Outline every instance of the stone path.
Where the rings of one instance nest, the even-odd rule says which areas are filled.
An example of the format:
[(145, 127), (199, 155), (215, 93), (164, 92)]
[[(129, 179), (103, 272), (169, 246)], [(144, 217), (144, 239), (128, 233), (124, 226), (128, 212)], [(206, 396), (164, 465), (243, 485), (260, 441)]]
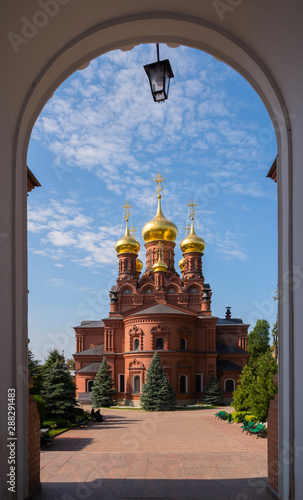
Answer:
[(267, 471), (267, 440), (246, 435), (238, 425), (220, 421), (214, 418), (215, 410), (200, 410), (154, 413), (132, 410), (102, 410), (106, 422), (91, 424), (86, 428), (71, 430), (55, 438), (54, 445), (41, 453), (41, 473), (42, 491), (35, 496), (35, 500), (109, 500), (113, 499), (234, 500), (266, 500), (271, 498), (265, 491)]

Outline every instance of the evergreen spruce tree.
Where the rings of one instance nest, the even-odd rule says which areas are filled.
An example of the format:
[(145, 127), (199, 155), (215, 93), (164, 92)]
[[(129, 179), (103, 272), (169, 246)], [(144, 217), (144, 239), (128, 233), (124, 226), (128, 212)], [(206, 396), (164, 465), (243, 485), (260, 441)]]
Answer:
[(44, 372), (43, 381), (42, 397), (43, 397), (45, 404), (45, 411), (47, 416), (53, 418), (61, 417), (67, 419), (71, 419), (75, 416), (74, 407), (78, 404), (75, 397), (76, 391), (76, 387), (65, 364), (64, 357), (60, 356), (57, 360), (50, 363), (48, 365)]
[(105, 357), (104, 357), (97, 373), (94, 383), (92, 387), (92, 402), (94, 408), (102, 407), (111, 407), (114, 403), (113, 397), (117, 390), (113, 386), (113, 382), (110, 369), (108, 365)]
[(208, 384), (205, 390), (205, 394), (203, 399), (203, 403), (208, 405), (215, 406), (219, 406), (223, 404), (224, 404), (224, 400), (219, 381), (218, 380), (213, 373), (210, 377), (208, 383)]
[(273, 382), (273, 378), (279, 369), (276, 361), (273, 357), (271, 353), (268, 351), (260, 356), (256, 362), (255, 374), (250, 387), (248, 399), (248, 405), (253, 415), (257, 416), (258, 420), (264, 422), (267, 420), (270, 402), (274, 397), (277, 391), (277, 389)]
[(252, 364), (248, 364), (243, 367), (241, 375), (240, 375), (236, 390), (233, 393), (233, 401), (232, 405), (236, 411), (249, 411), (249, 399), (250, 393), (254, 378), (254, 374), (255, 370)]
[(43, 387), (43, 366), (39, 361), (34, 359), (34, 355), (30, 349), (28, 351), (28, 368), (30, 376), (33, 378), (33, 387), (30, 388), (30, 394), (33, 395), (40, 395)]
[(175, 409), (176, 403), (176, 396), (164, 370), (160, 357), (156, 351), (149, 366), (146, 376), (146, 382), (143, 384), (142, 393), (140, 400), (141, 405), (145, 410), (154, 411), (170, 411)]

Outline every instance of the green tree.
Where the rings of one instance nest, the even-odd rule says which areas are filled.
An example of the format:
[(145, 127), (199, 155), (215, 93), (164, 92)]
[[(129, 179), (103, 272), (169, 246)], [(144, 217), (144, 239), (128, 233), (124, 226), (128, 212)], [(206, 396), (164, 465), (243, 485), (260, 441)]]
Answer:
[(270, 326), (267, 320), (259, 319), (256, 324), (253, 330), (248, 335), (248, 342), (247, 349), (250, 356), (250, 362), (256, 359), (262, 354), (269, 350), (270, 330)]
[(243, 367), (241, 375), (240, 375), (236, 390), (233, 393), (233, 406), (236, 411), (245, 411), (249, 410), (249, 398), (254, 376), (254, 368), (252, 364), (248, 364)]
[(78, 404), (75, 397), (76, 391), (76, 387), (65, 364), (64, 356), (59, 356), (56, 361), (53, 361), (54, 358), (51, 352), (51, 362), (47, 362), (44, 374), (42, 396), (45, 403), (45, 410), (48, 417), (62, 417), (68, 419), (73, 418), (75, 414), (74, 407)]
[(64, 365), (65, 363), (65, 361), (64, 354), (60, 354), (58, 350), (57, 349), (53, 349), (49, 351), (48, 352), (48, 356), (46, 360), (44, 365), (44, 369), (46, 369), (57, 361), (61, 361)]
[(224, 404), (224, 400), (219, 381), (218, 380), (214, 374), (212, 373), (209, 379), (207, 387), (205, 389), (205, 394), (203, 399), (203, 403), (206, 404), (214, 406), (219, 406), (223, 404)]
[(157, 352), (155, 352), (148, 369), (146, 376), (146, 381), (143, 385), (140, 401), (141, 404), (144, 409), (150, 411), (170, 411), (175, 409), (176, 403), (176, 396), (164, 370), (161, 359)]
[(68, 358), (66, 361), (66, 365), (69, 370), (75, 370), (75, 360), (72, 358)]
[(42, 390), (43, 384), (43, 365), (41, 365), (40, 361), (34, 359), (34, 354), (29, 348), (28, 353), (28, 368), (30, 376), (33, 378), (33, 387), (30, 388), (30, 394), (33, 395), (40, 395)]
[(264, 422), (267, 420), (270, 402), (274, 397), (277, 391), (277, 389), (273, 382), (273, 377), (278, 371), (278, 366), (270, 351), (268, 351), (261, 355), (256, 362), (255, 370), (255, 374), (253, 377), (249, 392), (248, 401), (248, 405), (253, 415), (257, 416), (260, 421)]
[[(272, 329), (273, 345), (272, 351), (274, 352), (274, 356), (277, 361), (278, 359), (278, 314), (276, 314), (276, 320), (274, 324)], [(276, 289), (273, 298), (274, 301), (278, 301), (278, 289)]]
[(92, 402), (94, 408), (102, 407), (111, 407), (114, 403), (113, 397), (117, 390), (113, 386), (113, 382), (110, 369), (108, 365), (105, 357), (104, 357), (97, 373), (94, 383), (92, 387)]

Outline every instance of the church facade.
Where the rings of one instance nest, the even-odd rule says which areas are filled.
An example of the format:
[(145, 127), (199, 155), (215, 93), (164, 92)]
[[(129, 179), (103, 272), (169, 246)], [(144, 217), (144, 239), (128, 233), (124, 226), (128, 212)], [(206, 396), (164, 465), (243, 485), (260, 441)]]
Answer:
[(158, 208), (155, 217), (143, 227), (142, 231), (146, 252), (146, 267), (142, 274), (143, 264), (138, 258), (140, 244), (130, 232), (128, 225), (131, 205), (125, 204), (126, 233), (115, 245), (119, 262), (117, 283), (110, 291), (110, 315), (101, 321), (82, 321), (81, 325), (76, 327), (75, 379), (78, 401), (89, 404), (92, 384), (104, 355), (111, 369), (115, 387), (117, 403), (127, 405), (139, 405), (141, 392), (149, 365), (155, 351), (159, 354), (168, 377), (176, 393), (179, 405), (201, 401), (209, 378), (212, 372), (218, 377), (225, 400), (230, 400), (235, 389), (242, 369), (248, 360), (247, 345), (247, 325), (240, 319), (231, 317), (230, 307), (223, 319), (213, 316), (211, 310), (211, 287), (205, 281), (202, 270), (202, 258), (205, 247), (205, 241), (196, 235), (194, 227), (195, 203), (190, 203), (191, 226), (181, 245), (183, 256), (179, 263), (180, 275), (175, 270), (174, 251), (178, 230), (175, 224), (164, 217), (161, 205), (161, 184), (164, 179), (158, 174), (155, 180), (158, 184)]

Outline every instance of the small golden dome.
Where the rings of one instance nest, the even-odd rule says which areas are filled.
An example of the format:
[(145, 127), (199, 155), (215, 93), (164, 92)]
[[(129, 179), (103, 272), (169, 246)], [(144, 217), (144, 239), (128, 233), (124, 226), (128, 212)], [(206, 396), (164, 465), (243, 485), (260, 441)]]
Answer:
[(143, 263), (138, 257), (136, 260), (136, 271), (140, 273), (143, 267)]
[(184, 270), (184, 257), (182, 257), (179, 262), (179, 267), (182, 273)]
[(115, 248), (118, 255), (126, 253), (138, 254), (138, 253), (140, 249), (140, 245), (138, 241), (130, 235), (128, 225), (128, 220), (126, 220), (126, 231), (124, 236), (116, 243)]
[(181, 242), (180, 247), (182, 251), (183, 254), (186, 254), (190, 252), (195, 252), (203, 254), (205, 247), (205, 242), (203, 239), (196, 235), (194, 228), (193, 218), (192, 216), (191, 230), (189, 235)]
[(175, 224), (165, 218), (162, 212), (161, 205), (161, 196), (159, 193), (158, 198), (158, 207), (156, 215), (153, 219), (145, 224), (142, 230), (142, 235), (145, 243), (152, 241), (162, 240), (169, 241), (175, 241), (178, 234), (178, 230)]
[(153, 271), (156, 272), (166, 272), (168, 267), (165, 262), (163, 262), (161, 257), (159, 255), (159, 258), (157, 262), (153, 265)]

